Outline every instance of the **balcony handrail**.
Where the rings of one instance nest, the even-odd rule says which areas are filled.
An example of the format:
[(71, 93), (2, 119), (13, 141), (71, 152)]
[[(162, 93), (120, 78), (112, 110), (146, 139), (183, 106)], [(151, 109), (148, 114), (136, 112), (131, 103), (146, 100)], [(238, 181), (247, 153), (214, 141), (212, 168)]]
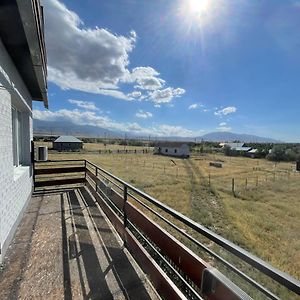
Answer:
[(203, 235), (228, 251), (236, 256), (240, 258), (252, 266), (277, 282), (299, 295), (300, 295), (300, 281), (299, 281), (286, 273), (274, 267), (251, 253), (210, 230), (187, 217), (181, 213), (171, 208), (170, 207), (144, 192), (102, 168), (87, 160), (86, 162), (112, 178), (124, 186), (133, 191), (156, 206), (191, 228), (197, 232)]
[[(275, 300), (279, 298), (260, 284), (244, 273), (229, 262), (211, 250), (166, 218), (144, 203), (131, 192), (133, 192), (168, 214), (215, 243), (261, 272), (288, 289), (299, 295), (300, 295), (300, 281), (272, 266), (268, 263), (219, 235), (202, 225), (194, 221), (151, 196), (104, 169), (89, 161), (84, 159), (67, 159), (63, 160), (50, 160), (46, 162), (33, 162), (38, 164), (49, 163), (69, 163), (80, 162), (84, 163), (85, 169), (85, 178), (87, 181), (87, 175), (92, 174), (94, 179), (91, 177), (92, 180), (100, 180), (99, 176), (106, 180), (123, 192), (122, 198), (125, 204), (128, 196), (146, 208), (183, 235), (195, 244), (200, 247), (238, 275), (270, 298)], [(123, 206), (123, 213), (124, 221), (126, 218), (126, 213)], [(90, 171), (94, 168), (95, 174)], [(97, 183), (96, 185), (96, 193), (97, 191)], [(126, 228), (125, 221), (124, 224)]]

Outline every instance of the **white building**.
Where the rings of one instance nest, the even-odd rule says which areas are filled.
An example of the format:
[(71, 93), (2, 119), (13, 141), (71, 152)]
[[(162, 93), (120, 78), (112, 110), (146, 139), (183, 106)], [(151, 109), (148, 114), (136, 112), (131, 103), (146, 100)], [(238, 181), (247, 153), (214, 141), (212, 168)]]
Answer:
[(181, 142), (158, 142), (155, 146), (154, 154), (166, 155), (171, 156), (186, 158), (188, 158), (190, 155), (189, 147), (187, 143)]
[(59, 136), (53, 143), (53, 149), (59, 151), (78, 151), (83, 148), (83, 142), (77, 138), (73, 136)]
[(44, 42), (42, 9), (38, 0), (2, 0), (0, 4), (0, 262), (2, 260), (24, 210), (31, 196), (32, 186), (31, 151), (32, 129), (32, 100), (44, 101), (45, 106), (47, 106), (46, 60)]

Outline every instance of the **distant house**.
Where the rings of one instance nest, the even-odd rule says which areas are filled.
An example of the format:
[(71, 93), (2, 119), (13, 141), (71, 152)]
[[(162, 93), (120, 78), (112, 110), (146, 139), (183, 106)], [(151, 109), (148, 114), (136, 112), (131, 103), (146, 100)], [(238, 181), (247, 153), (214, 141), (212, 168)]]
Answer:
[(236, 148), (240, 148), (244, 147), (245, 143), (242, 143), (239, 142), (235, 143), (220, 143), (219, 145), (223, 147), (225, 147), (225, 146), (230, 148), (231, 150), (235, 150)]
[(241, 143), (237, 142), (239, 143), (222, 143), (222, 147), (225, 148), (223, 147), (228, 147), (231, 149), (229, 150), (236, 151), (241, 153), (245, 153), (251, 150), (253, 148), (251, 147), (247, 147), (246, 148), (245, 143)]
[(251, 150), (252, 148), (251, 147), (247, 147), (243, 146), (244, 147), (238, 147), (230, 148), (233, 150), (238, 152), (242, 152), (245, 153)]
[(189, 147), (187, 143), (181, 142), (158, 142), (155, 146), (154, 154), (166, 155), (171, 156), (186, 158), (188, 158), (190, 155)]
[(254, 148), (250, 150), (245, 154), (249, 157), (254, 158), (258, 157), (259, 152), (258, 149)]
[(59, 151), (77, 151), (83, 148), (83, 142), (75, 137), (73, 136), (60, 136), (60, 137), (56, 139), (53, 143), (53, 149)]

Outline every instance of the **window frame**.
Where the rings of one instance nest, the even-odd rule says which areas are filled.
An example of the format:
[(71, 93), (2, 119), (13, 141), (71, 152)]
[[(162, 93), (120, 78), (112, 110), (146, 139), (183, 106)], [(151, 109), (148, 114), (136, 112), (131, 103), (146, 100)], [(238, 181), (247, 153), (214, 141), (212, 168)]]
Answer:
[(15, 107), (11, 105), (12, 126), (12, 140), (13, 160), (13, 166), (16, 168), (23, 165), (23, 141), (22, 137), (23, 135), (22, 112)]

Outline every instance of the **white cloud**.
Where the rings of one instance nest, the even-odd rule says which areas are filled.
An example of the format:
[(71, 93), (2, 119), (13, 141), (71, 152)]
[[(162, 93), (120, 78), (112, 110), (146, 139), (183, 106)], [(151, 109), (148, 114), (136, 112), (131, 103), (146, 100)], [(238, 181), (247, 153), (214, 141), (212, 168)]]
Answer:
[(227, 123), (225, 122), (220, 122), (219, 125), (219, 127), (215, 128), (218, 130), (223, 132), (230, 131), (231, 131), (231, 127), (227, 126)]
[(136, 67), (138, 68), (134, 68), (127, 78), (128, 83), (129, 82), (135, 82), (139, 84), (134, 87), (144, 90), (155, 90), (161, 88), (165, 84), (165, 80), (162, 79), (157, 76), (160, 75), (156, 70), (151, 67)]
[(223, 132), (230, 131), (231, 131), (231, 127), (221, 126), (219, 127), (216, 128), (216, 129)]
[(74, 104), (79, 107), (87, 110), (99, 110), (95, 105), (93, 102), (78, 100), (69, 99), (68, 101), (72, 104)]
[[(191, 104), (188, 108), (190, 110), (201, 108), (205, 107), (204, 106), (203, 104), (199, 103), (193, 103), (195, 104)], [(202, 110), (205, 111), (205, 109)]]
[(195, 104), (191, 104), (188, 108), (190, 110), (197, 109), (199, 105), (196, 103)]
[(134, 123), (126, 122), (126, 123), (113, 120), (106, 116), (98, 115), (93, 111), (81, 111), (77, 109), (71, 110), (61, 109), (57, 111), (44, 110), (46, 111), (38, 110), (33, 110), (33, 115), (35, 119), (43, 120), (48, 121), (54, 121), (63, 120), (68, 121), (75, 124), (82, 125), (87, 125), (94, 126), (111, 130), (116, 130), (126, 132), (130, 132), (141, 135), (164, 136), (176, 136), (193, 137), (202, 134), (203, 130), (193, 131), (185, 128), (181, 126), (176, 126), (164, 124), (155, 125), (148, 127), (141, 127), (138, 123), (132, 122)]
[(174, 97), (179, 97), (185, 93), (185, 90), (181, 88), (176, 88), (176, 89), (169, 87), (168, 88), (161, 90), (156, 90), (150, 93), (150, 100), (156, 103), (157, 104), (163, 103), (167, 103), (171, 102)]
[[(137, 36), (136, 32), (132, 31), (126, 36), (115, 34), (106, 29), (97, 27), (91, 28), (84, 26), (84, 23), (76, 13), (68, 9), (63, 3), (58, 0), (44, 0), (45, 24), (47, 49), (48, 63), (48, 79), (64, 90), (72, 89), (92, 93), (105, 95), (125, 100), (146, 100), (151, 98), (150, 92), (163, 89), (166, 81), (159, 77), (160, 73), (150, 67), (136, 67), (131, 72), (128, 68), (130, 62), (129, 57), (136, 44)], [(120, 83), (135, 85), (135, 88), (148, 91), (147, 95), (138, 94), (138, 90), (126, 95), (120, 89)], [(169, 88), (174, 92), (169, 96), (167, 102), (171, 101), (173, 97), (179, 97), (182, 89), (178, 88), (177, 89)]]
[(136, 113), (136, 117), (145, 119), (150, 118), (154, 115), (150, 112), (146, 112), (142, 110), (140, 110)]
[(160, 108), (162, 106), (159, 104), (155, 104), (154, 107), (156, 108)]
[(231, 106), (229, 107), (228, 107), (218, 110), (215, 112), (214, 113), (215, 115), (220, 116), (228, 115), (229, 114), (234, 113), (238, 110), (236, 109), (238, 108)]
[[(103, 88), (106, 95), (110, 93), (106, 90), (116, 89), (120, 80), (129, 72), (127, 68), (129, 61), (128, 55), (133, 50), (136, 40), (136, 34), (133, 30), (128, 37), (116, 35), (103, 28), (91, 28), (83, 27), (84, 23), (77, 14), (71, 11), (63, 4), (57, 0), (43, 1), (45, 14), (45, 21), (47, 50), (49, 70), (49, 80), (55, 83), (64, 89), (77, 89), (102, 94)], [(116, 93), (111, 96), (118, 96)]]
[(132, 92), (127, 94), (128, 97), (131, 98), (138, 98), (142, 96), (142, 93), (139, 91), (134, 91)]

